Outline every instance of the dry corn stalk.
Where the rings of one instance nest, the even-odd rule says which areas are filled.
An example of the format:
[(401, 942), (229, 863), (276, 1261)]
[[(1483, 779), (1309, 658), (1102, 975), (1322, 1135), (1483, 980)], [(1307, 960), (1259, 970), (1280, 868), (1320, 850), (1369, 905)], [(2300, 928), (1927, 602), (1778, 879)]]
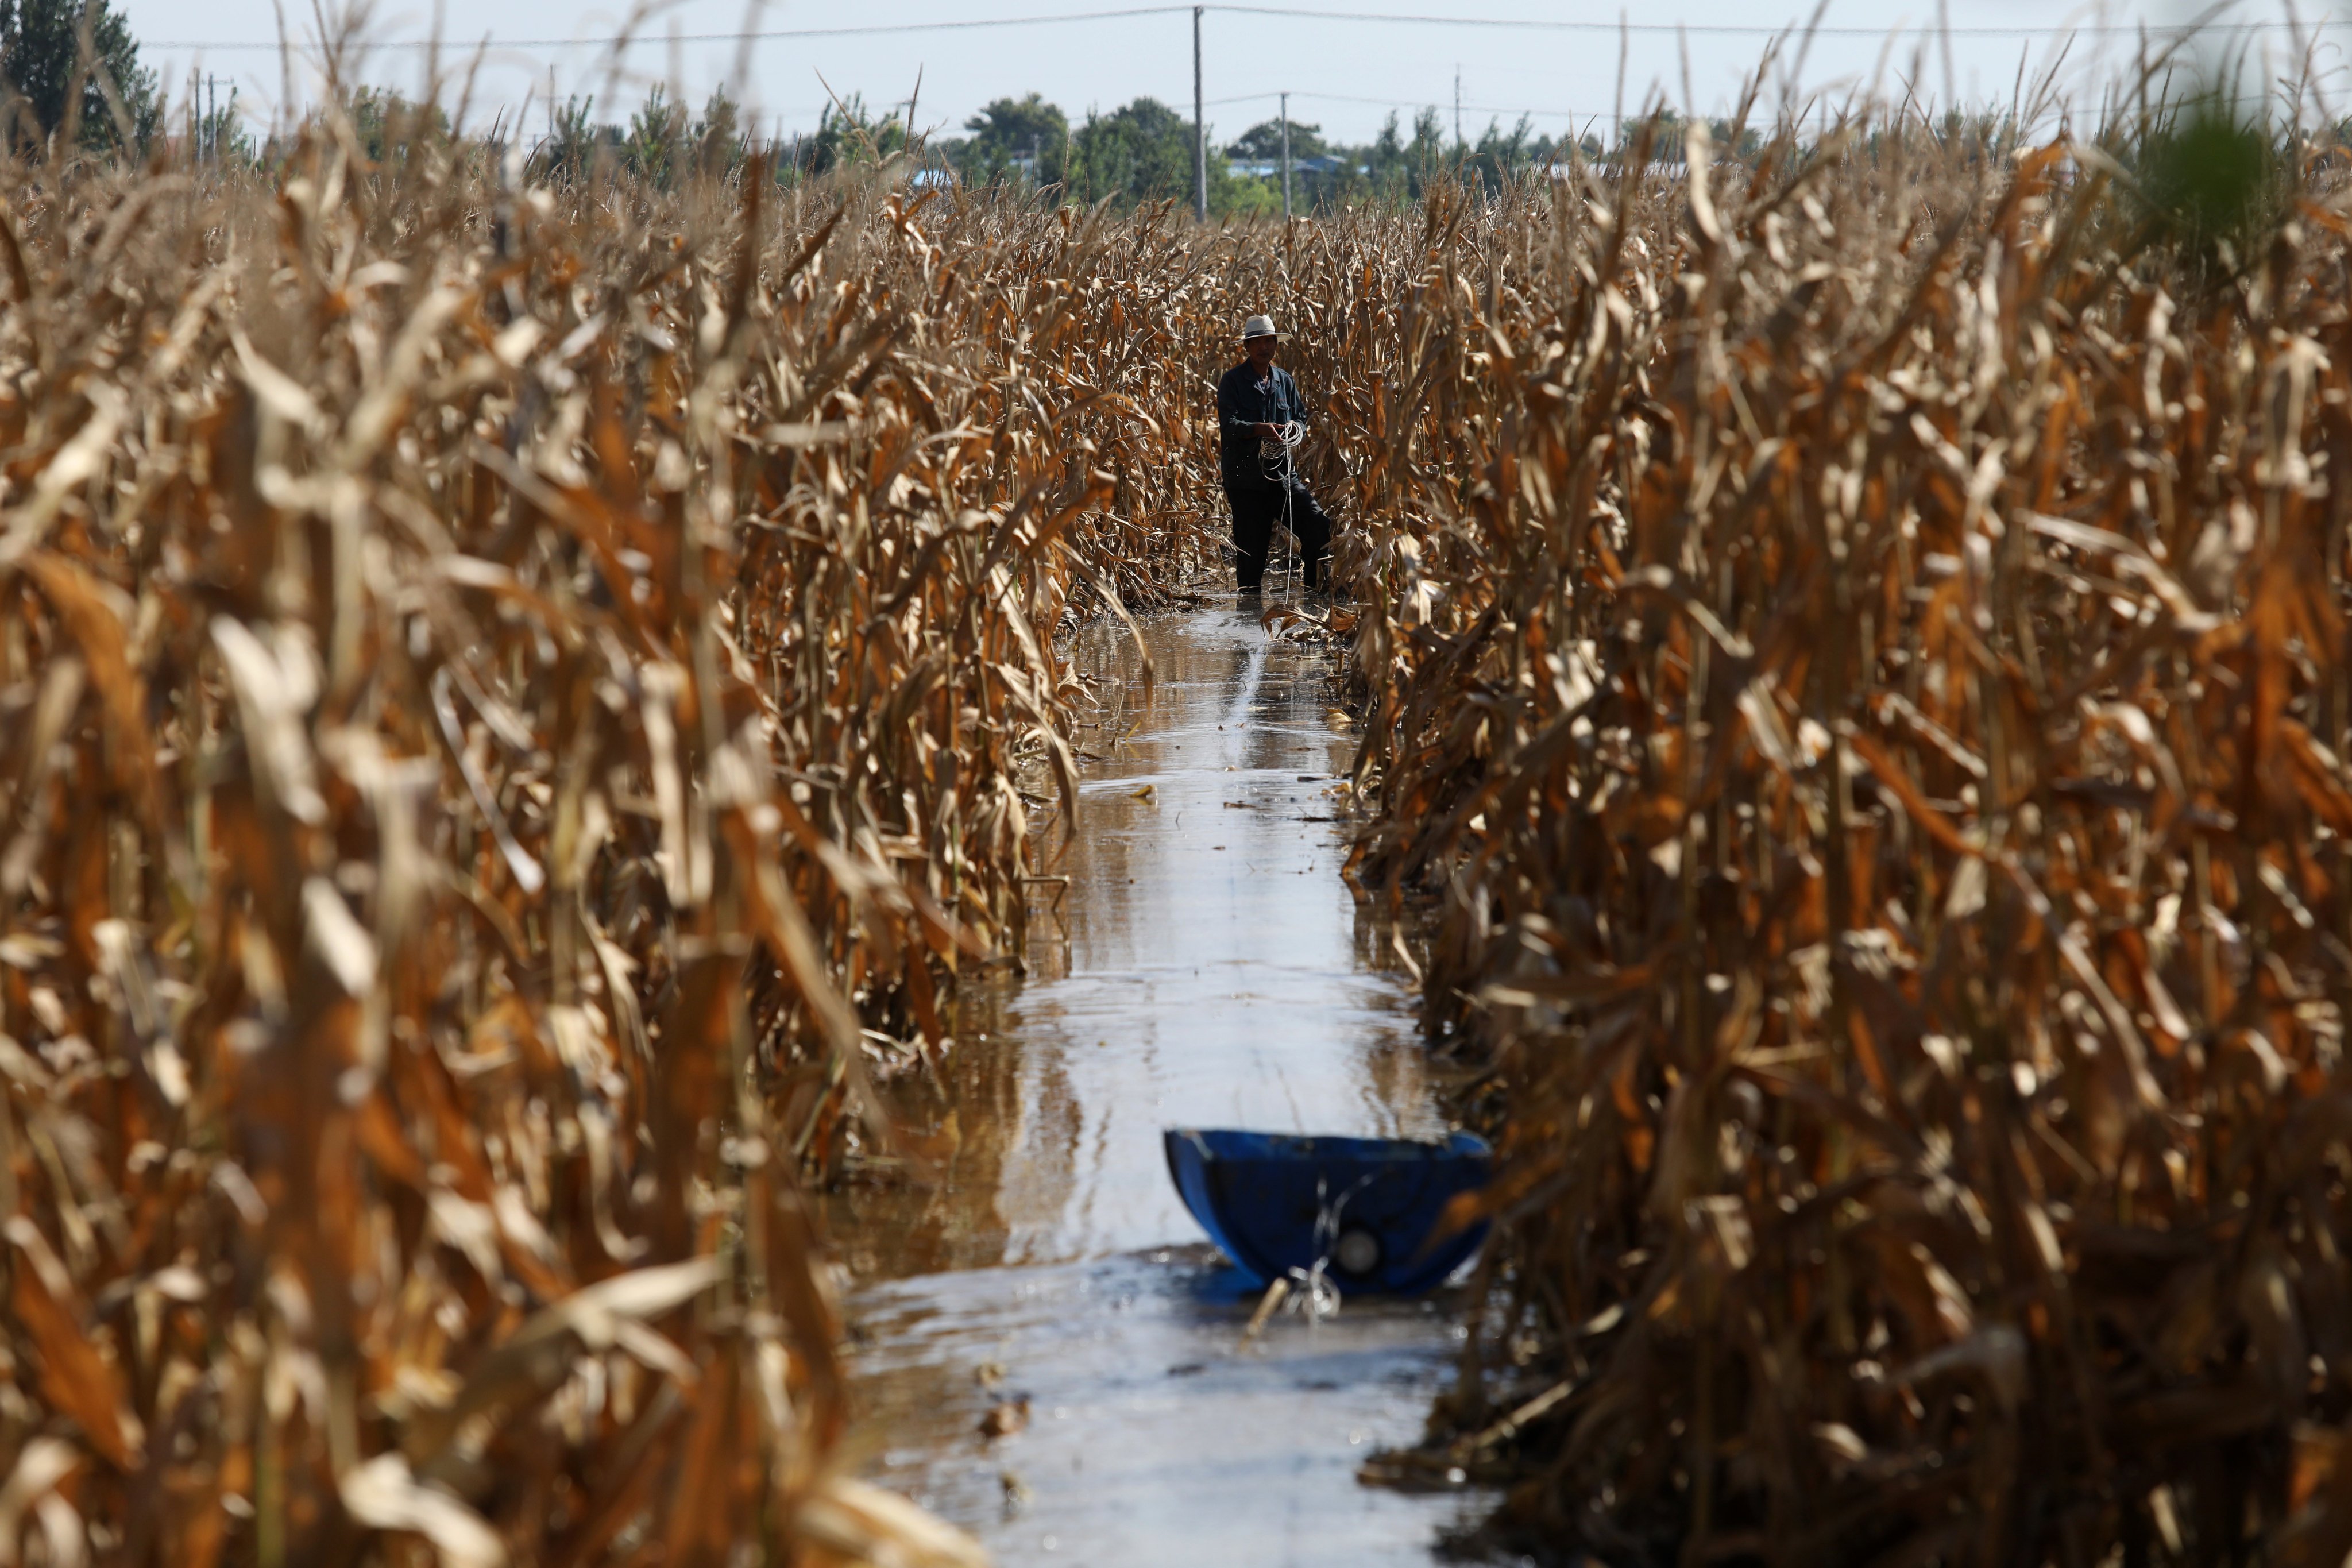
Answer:
[(1505, 1521), (1627, 1560), (1948, 1561), (2218, 1561), (2249, 1552), (2333, 1563), (2352, 1542), (2352, 1340), (2346, 1339), (2352, 1127), (2341, 1025), (2352, 973), (2352, 785), (2340, 759), (2352, 713), (2343, 618), (2352, 407), (2345, 207), (2310, 147), (2288, 222), (2229, 277), (2149, 239), (2092, 151), (1941, 144), (1887, 125), (1875, 136), (1725, 163), (1694, 132), (1686, 181), (1649, 174), (1646, 155), (1488, 212), (1428, 214), (1406, 289), (1327, 275), (1332, 308), (1362, 315), (1380, 379), (1340, 459), (1362, 487), (1356, 582), (1371, 602), (1352, 665), (1371, 715), (1360, 775), (1377, 805), (1354, 870), (1372, 892), (1434, 900), (1427, 988), (1433, 1027), (1488, 1069), (1507, 1160), (1472, 1348), (1435, 1463), (1514, 1481)]
[(1176, 241), (997, 202), (944, 207), (877, 187), (780, 198), (760, 174), (667, 196), (617, 183), (557, 194), (501, 186), (480, 149), (425, 135), (378, 167), (330, 120), (271, 181), (13, 170), (0, 243), (0, 1215), (6, 1238), (0, 1388), (0, 1560), (188, 1564), (333, 1562), (965, 1562), (969, 1546), (831, 1468), (845, 1413), (828, 1276), (800, 1182), (886, 1135), (866, 1086), (876, 1038), (943, 1051), (958, 970), (1018, 945), (1041, 809), (1069, 791), (1067, 676), (1052, 639), (1067, 615), (1146, 598), (1194, 564), (1189, 429), (1146, 412), (1185, 396), (1187, 342), (1138, 310), (1129, 268), (1181, 274)]

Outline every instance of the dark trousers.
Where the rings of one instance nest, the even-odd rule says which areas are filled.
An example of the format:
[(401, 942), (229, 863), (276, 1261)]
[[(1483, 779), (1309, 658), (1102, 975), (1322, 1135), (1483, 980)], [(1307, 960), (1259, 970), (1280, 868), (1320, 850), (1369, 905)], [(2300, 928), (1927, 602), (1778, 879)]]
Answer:
[[(1278, 483), (1244, 487), (1228, 486), (1226, 491), (1233, 512), (1233, 539), (1237, 552), (1236, 572), (1238, 587), (1245, 590), (1258, 587), (1265, 572), (1275, 526), (1286, 521), (1286, 489)], [(1297, 539), (1305, 563), (1305, 582), (1309, 588), (1324, 586), (1328, 574), (1328, 552), (1333, 523), (1304, 484), (1294, 479), (1287, 489), (1288, 527)]]

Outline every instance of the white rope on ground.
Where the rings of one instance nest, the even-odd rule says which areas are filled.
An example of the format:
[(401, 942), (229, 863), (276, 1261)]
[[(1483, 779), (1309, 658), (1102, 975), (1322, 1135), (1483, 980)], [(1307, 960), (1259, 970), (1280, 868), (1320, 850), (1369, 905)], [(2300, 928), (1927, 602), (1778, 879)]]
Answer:
[[(1307, 426), (1296, 419), (1278, 426), (1278, 439), (1261, 439), (1259, 452), (1262, 474), (1270, 481), (1281, 484), (1284, 500), (1282, 531), (1286, 539), (1280, 602), (1288, 605), (1291, 601), (1292, 574), (1297, 570), (1303, 575), (1297, 536), (1292, 529), (1296, 479), (1296, 452), (1306, 437)], [(1267, 551), (1271, 553), (1273, 542), (1269, 537)]]

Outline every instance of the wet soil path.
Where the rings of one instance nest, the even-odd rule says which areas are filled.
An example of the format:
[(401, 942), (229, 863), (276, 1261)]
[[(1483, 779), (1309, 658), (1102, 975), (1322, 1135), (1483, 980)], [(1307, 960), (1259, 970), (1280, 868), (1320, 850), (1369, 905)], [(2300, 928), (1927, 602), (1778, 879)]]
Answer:
[[(900, 1084), (900, 1104), (925, 1133), (919, 1177), (854, 1184), (835, 1197), (835, 1232), (849, 1245), (857, 1401), (869, 1474), (982, 1538), (1003, 1563), (1223, 1564), (1240, 1568), (1425, 1563), (1465, 1515), (1462, 1499), (1408, 1496), (1358, 1485), (1355, 1469), (1375, 1447), (1414, 1439), (1456, 1342), (1442, 1304), (1354, 1301), (1320, 1325), (1285, 1317), (1246, 1348), (1241, 1335), (1253, 1303), (1181, 1206), (1164, 1166), (1160, 1132), (1169, 1125), (1230, 1125), (1316, 1132), (1433, 1137), (1442, 1131), (1402, 979), (1339, 877), (1340, 778), (1354, 741), (1330, 703), (1328, 655), (1267, 637), (1253, 616), (1223, 608), (1145, 622), (1158, 687), (1147, 707), (1123, 627), (1082, 632), (1075, 660), (1108, 696), (1104, 729), (1087, 731), (1081, 829), (1060, 868), (1070, 883), (1033, 928), (1030, 975), (967, 1000), (943, 1086)], [(992, 1440), (979, 1427), (992, 1407), (1026, 1397), (1026, 1428)]]

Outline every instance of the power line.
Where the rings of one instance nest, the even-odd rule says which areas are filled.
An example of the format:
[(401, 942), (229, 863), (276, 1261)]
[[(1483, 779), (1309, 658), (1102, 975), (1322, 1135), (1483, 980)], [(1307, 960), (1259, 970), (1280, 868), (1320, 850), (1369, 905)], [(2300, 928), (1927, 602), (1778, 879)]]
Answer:
[[(508, 48), (612, 47), (633, 43), (733, 44), (965, 31), (1180, 16), (1197, 9), (1190, 5), (1163, 5), (1065, 13), (808, 28), (772, 29), (670, 36), (649, 33), (558, 38), (482, 39), (480, 47)], [(1198, 8), (1214, 14), (1300, 20), (1603, 35), (1687, 35), (1767, 37), (1800, 35), (1797, 26), (1511, 18), (1212, 3)], [(1957, 26), (1933, 30), (1954, 37), (2178, 37), (2189, 34), (2246, 34), (2352, 26), (2347, 19), (2320, 18), (2300, 25), (2284, 21), (2217, 22), (2203, 25)], [(223, 40), (162, 40), (146, 43), (147, 48), (221, 51), (277, 51), (287, 46), (279, 41)], [(1816, 37), (1885, 37), (1899, 29), (1850, 25), (1825, 25), (1804, 30)], [(465, 51), (445, 39), (368, 41), (366, 48)]]
[[(1388, 99), (1296, 89), (1289, 90), (1288, 97), (1391, 109), (1440, 109), (1438, 101), (1427, 99)], [(1578, 120), (1596, 117), (1591, 111), (1538, 109), (1509, 105), (1488, 105), (1465, 101), (1458, 106), (1463, 111), (1497, 115), (1524, 115), (1531, 117)], [(1210, 108), (1276, 100), (1283, 94), (1269, 91), (1207, 100)]]
[[(483, 45), (511, 48), (611, 47), (633, 43), (739, 43), (971, 30), (1157, 16), (1190, 13), (1191, 5), (1156, 5), (1068, 13), (793, 29), (778, 29), (668, 36), (649, 32), (597, 37), (505, 39), (485, 37)], [(150, 48), (278, 50), (279, 42), (165, 40), (142, 45)], [(395, 39), (365, 41), (363, 48), (453, 48), (446, 40)], [(1228, 10), (1228, 6), (1209, 6), (1211, 10)]]
[[(2287, 29), (2295, 25), (2284, 20), (2195, 25), (1965, 26), (1912, 29), (1849, 25), (1827, 25), (1801, 29), (1797, 25), (1639, 23), (1591, 20), (1503, 18), (1412, 13), (1326, 10), (1299, 7), (1240, 5), (1211, 5), (1209, 11), (1264, 16), (1377, 23), (1604, 34), (1727, 35), (1767, 37), (1794, 36), (1885, 37), (1895, 32), (1915, 30), (1955, 37), (1974, 37), (2168, 36), (2201, 33), (2242, 33)], [(2352, 22), (2322, 19), (2307, 26), (2345, 26)]]

